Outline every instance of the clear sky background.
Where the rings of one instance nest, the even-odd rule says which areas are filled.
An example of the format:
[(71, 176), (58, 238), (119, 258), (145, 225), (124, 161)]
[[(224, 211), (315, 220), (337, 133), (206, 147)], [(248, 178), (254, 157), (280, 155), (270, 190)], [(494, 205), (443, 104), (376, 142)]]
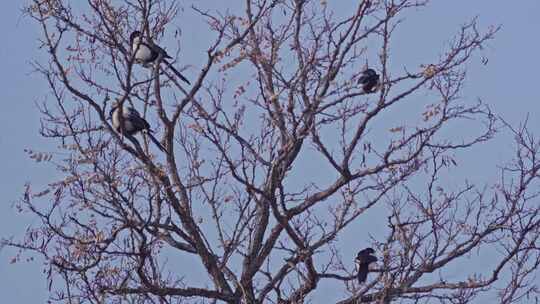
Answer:
[[(444, 42), (457, 32), (459, 25), (477, 15), (484, 30), (487, 26), (502, 24), (502, 29), (484, 52), (489, 59), (488, 65), (472, 64), (463, 96), (472, 102), (479, 98), (490, 105), (493, 111), (513, 123), (519, 123), (528, 113), (531, 130), (540, 130), (539, 110), (540, 94), (536, 87), (539, 83), (540, 59), (540, 42), (538, 38), (540, 1), (536, 0), (504, 1), (482, 0), (435, 1), (425, 10), (410, 13), (393, 48), (393, 55), (422, 60), (423, 54), (433, 54), (432, 46), (441, 51)], [(38, 48), (39, 27), (29, 19), (22, 16), (21, 7), (25, 1), (4, 0), (0, 14), (0, 32), (2, 39), (0, 46), (0, 100), (2, 107), (0, 111), (0, 218), (0, 237), (22, 237), (26, 227), (37, 219), (17, 215), (12, 205), (22, 195), (25, 183), (30, 182), (36, 185), (47, 184), (56, 174), (52, 167), (36, 163), (28, 158), (23, 149), (54, 150), (59, 143), (43, 139), (39, 135), (40, 116), (35, 104), (45, 98), (47, 90), (44, 80), (32, 72), (30, 61), (44, 56)], [(0, 303), (45, 303), (47, 298), (45, 277), (42, 273), (42, 265), (39, 260), (10, 264), (15, 251), (6, 247), (0, 253)], [(493, 180), (497, 171), (495, 165), (512, 157), (507, 134), (501, 136), (482, 147), (473, 149), (459, 162), (471, 179)], [(197, 27), (184, 28), (182, 39), (183, 62), (200, 58), (211, 38), (191, 30)], [(215, 0), (199, 0), (198, 5), (209, 8), (216, 8)], [(228, 6), (240, 5), (243, 1), (226, 1)], [(176, 26), (185, 26), (191, 22), (188, 17)], [(350, 0), (329, 0), (330, 3), (349, 3)], [(193, 78), (193, 74), (188, 71), (188, 78)], [(358, 248), (346, 248), (352, 252)], [(396, 45), (403, 45), (402, 49)]]

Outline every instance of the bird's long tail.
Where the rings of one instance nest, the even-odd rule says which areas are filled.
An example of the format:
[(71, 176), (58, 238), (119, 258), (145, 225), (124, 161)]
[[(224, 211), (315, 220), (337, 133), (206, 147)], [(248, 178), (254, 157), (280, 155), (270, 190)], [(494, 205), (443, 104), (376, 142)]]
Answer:
[(368, 265), (366, 264), (361, 264), (359, 267), (357, 277), (359, 283), (364, 283), (367, 278), (368, 273), (369, 269)]
[(165, 148), (162, 145), (151, 133), (151, 132), (147, 131), (149, 132), (146, 132), (146, 133), (154, 144), (163, 152), (166, 152)]
[(168, 60), (163, 59), (162, 61), (166, 63), (167, 65), (180, 79), (188, 84), (191, 84), (189, 80), (184, 76), (175, 68), (174, 67)]

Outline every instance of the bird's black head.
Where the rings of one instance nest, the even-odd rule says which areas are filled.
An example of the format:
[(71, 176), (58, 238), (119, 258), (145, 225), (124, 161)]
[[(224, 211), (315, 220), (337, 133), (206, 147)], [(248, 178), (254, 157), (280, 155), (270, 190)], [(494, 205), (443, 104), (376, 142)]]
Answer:
[(130, 36), (130, 42), (133, 42), (134, 39), (138, 37), (141, 37), (142, 35), (143, 34), (139, 31), (137, 30), (133, 32), (132, 32)]
[(369, 247), (364, 249), (358, 252), (358, 256), (362, 256), (374, 254), (375, 252), (375, 250), (373, 248)]
[(367, 69), (362, 73), (367, 76), (372, 77), (377, 75), (376, 71), (370, 68)]
[(357, 255), (355, 261), (358, 266), (362, 266), (363, 265), (365, 266), (378, 261), (377, 257), (374, 256), (375, 250), (372, 248), (365, 248), (367, 249), (360, 250)]

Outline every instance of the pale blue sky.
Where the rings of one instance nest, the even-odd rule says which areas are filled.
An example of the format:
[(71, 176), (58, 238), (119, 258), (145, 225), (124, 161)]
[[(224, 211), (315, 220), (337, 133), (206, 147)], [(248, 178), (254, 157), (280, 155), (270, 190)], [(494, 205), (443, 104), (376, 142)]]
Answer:
[[(427, 10), (410, 13), (395, 45), (403, 45), (403, 49), (394, 48), (393, 55), (422, 61), (424, 54), (432, 54), (431, 46), (441, 49), (444, 42), (457, 31), (459, 25), (477, 15), (484, 30), (488, 25), (503, 25), (502, 29), (484, 52), (489, 58), (489, 65), (472, 64), (463, 96), (473, 101), (479, 97), (491, 106), (494, 112), (501, 115), (511, 122), (516, 123), (530, 113), (530, 125), (532, 130), (540, 130), (539, 113), (540, 94), (536, 89), (540, 67), (540, 42), (538, 38), (540, 2), (536, 0), (506, 1), (480, 0), (454, 0), (450, 1), (435, 1)], [(0, 81), (1, 85), (0, 98), (4, 110), (0, 111), (0, 125), (3, 131), (0, 135), (0, 192), (2, 196), (0, 207), (0, 237), (22, 237), (25, 228), (36, 219), (25, 216), (17, 216), (11, 205), (21, 196), (25, 182), (31, 182), (36, 185), (47, 183), (55, 174), (53, 168), (31, 161), (23, 151), (26, 147), (53, 151), (58, 143), (41, 139), (38, 133), (40, 117), (34, 103), (45, 99), (46, 89), (44, 81), (37, 75), (31, 73), (32, 69), (29, 62), (34, 59), (39, 59), (42, 54), (37, 48), (38, 26), (30, 20), (21, 16), (23, 1), (9, 0), (4, 2), (0, 15), (0, 31), (4, 40), (0, 45)], [(11, 265), (9, 261), (15, 252), (5, 248), (0, 254), (0, 302), (5, 303), (45, 303), (47, 296), (45, 278), (39, 261)], [(467, 173), (471, 179), (483, 179), (489, 177), (474, 174), (496, 174), (495, 163), (509, 159), (510, 154), (503, 135), (484, 147), (474, 149), (467, 154), (467, 158), (461, 160), (461, 164), (472, 169)], [(190, 29), (185, 28), (182, 40), (183, 62), (199, 61), (211, 38), (190, 30), (196, 28), (190, 25)], [(216, 8), (214, 1), (202, 0), (196, 2), (203, 7)], [(190, 18), (184, 18), (178, 26), (190, 24)], [(331, 0), (344, 3), (349, 1)], [(193, 75), (188, 71), (188, 78)], [(348, 249), (354, 251), (357, 247)]]

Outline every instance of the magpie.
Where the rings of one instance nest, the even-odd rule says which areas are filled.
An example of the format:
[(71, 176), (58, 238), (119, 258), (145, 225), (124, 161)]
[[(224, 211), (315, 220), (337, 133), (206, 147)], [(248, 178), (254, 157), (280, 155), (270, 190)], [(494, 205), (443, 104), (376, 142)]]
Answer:
[(369, 270), (369, 264), (378, 261), (377, 257), (374, 256), (375, 250), (369, 247), (359, 251), (357, 255), (355, 260), (358, 270), (357, 278), (359, 283), (364, 283), (367, 278), (367, 277)]
[(148, 42), (144, 41), (142, 33), (139, 31), (133, 31), (130, 36), (131, 50), (135, 53), (134, 57), (136, 62), (141, 64), (147, 68), (150, 64), (155, 62), (158, 58), (161, 53), (162, 57), (162, 61), (166, 63), (167, 65), (180, 79), (188, 84), (190, 84), (189, 80), (186, 78), (175, 68), (172, 65), (167, 59), (173, 58), (162, 48), (149, 41)]
[[(122, 134), (126, 134), (128, 136), (132, 136), (139, 132), (145, 132), (161, 151), (166, 152), (165, 148), (161, 144), (152, 134), (149, 123), (143, 118), (141, 116), (135, 108), (126, 106), (123, 106), (122, 113), (122, 123), (120, 120), (120, 114), (119, 103), (115, 103), (110, 111), (110, 115), (112, 118), (112, 124), (114, 129), (118, 132)], [(123, 127), (120, 125), (123, 124)]]
[(369, 68), (362, 72), (362, 74), (358, 80), (358, 84), (361, 84), (364, 92), (368, 93), (372, 93), (376, 90), (380, 80), (379, 81), (379, 76), (376, 72), (376, 71), (370, 68)]

